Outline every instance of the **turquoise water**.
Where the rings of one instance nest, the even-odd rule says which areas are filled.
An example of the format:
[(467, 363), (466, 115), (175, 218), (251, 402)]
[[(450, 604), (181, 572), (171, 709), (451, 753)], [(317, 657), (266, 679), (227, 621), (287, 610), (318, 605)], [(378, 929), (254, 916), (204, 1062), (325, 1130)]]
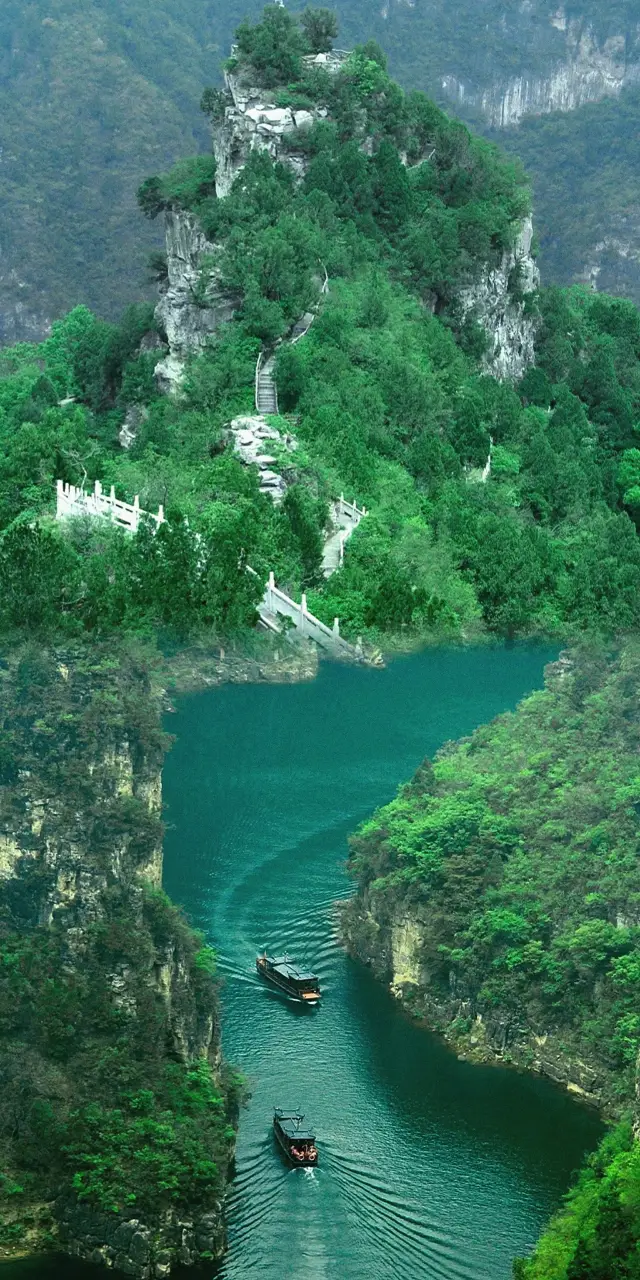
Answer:
[[(165, 887), (210, 937), (221, 955), (224, 1052), (250, 1079), (252, 1099), (242, 1118), (229, 1212), (230, 1251), (220, 1273), (227, 1279), (299, 1277), (316, 1280), (509, 1280), (512, 1257), (529, 1249), (586, 1151), (594, 1147), (602, 1130), (598, 1119), (548, 1082), (497, 1067), (481, 1068), (458, 1062), (439, 1039), (413, 1024), (367, 970), (346, 958), (335, 937), (335, 902), (351, 891), (344, 869), (347, 834), (446, 740), (464, 735), (541, 684), (544, 663), (556, 655), (540, 647), (432, 651), (398, 661), (381, 671), (324, 665), (316, 682), (289, 686), (231, 686), (182, 699), (166, 727), (178, 736), (163, 777), (169, 827), (165, 845)], [(308, 960), (319, 973), (325, 995), (321, 1009), (300, 1011), (258, 982), (254, 969), (256, 951), (266, 945)], [(316, 1171), (288, 1170), (275, 1150), (270, 1127), (273, 1105), (300, 1105), (317, 1130), (321, 1164)]]

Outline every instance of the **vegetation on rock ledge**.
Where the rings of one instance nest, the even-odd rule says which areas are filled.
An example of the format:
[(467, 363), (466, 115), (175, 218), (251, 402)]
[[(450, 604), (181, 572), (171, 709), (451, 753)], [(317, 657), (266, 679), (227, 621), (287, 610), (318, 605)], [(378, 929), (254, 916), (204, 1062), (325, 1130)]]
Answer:
[(234, 1084), (215, 1075), (217, 1005), (214, 955), (156, 886), (162, 829), (156, 795), (165, 741), (141, 656), (93, 647), (91, 651), (25, 649), (4, 660), (0, 725), (0, 813), (5, 876), (0, 897), (1, 1160), (0, 1241), (6, 1245), (32, 1231), (41, 1245), (78, 1207), (119, 1220), (133, 1216), (159, 1230), (172, 1214), (187, 1220), (215, 1207), (223, 1190), (234, 1137)]

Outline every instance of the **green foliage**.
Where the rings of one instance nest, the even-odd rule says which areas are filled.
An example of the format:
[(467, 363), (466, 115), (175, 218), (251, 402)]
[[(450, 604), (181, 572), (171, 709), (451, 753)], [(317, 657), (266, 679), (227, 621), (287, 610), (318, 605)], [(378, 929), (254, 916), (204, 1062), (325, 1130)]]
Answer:
[(262, 21), (254, 24), (245, 21), (237, 29), (235, 35), (240, 60), (251, 65), (266, 88), (298, 79), (301, 73), (301, 55), (304, 49), (304, 42), (297, 21), (282, 5), (268, 4), (264, 10)]
[[(258, 60), (268, 78), (276, 75), (274, 57), (299, 59), (285, 92), (327, 107), (328, 117), (290, 141), (309, 159), (303, 183), (264, 153), (253, 152), (226, 199), (214, 198), (214, 158), (198, 156), (143, 184), (140, 201), (150, 215), (171, 204), (191, 209), (215, 245), (220, 285), (239, 301), (236, 314), (187, 370), (182, 399), (169, 401), (155, 395), (153, 359), (140, 345), (153, 323), (147, 307), (130, 308), (117, 327), (78, 307), (55, 325), (45, 344), (9, 349), (0, 385), (0, 554), (8, 586), (0, 608), (0, 627), (66, 633), (237, 631), (253, 624), (262, 576), (271, 568), (290, 591), (314, 587), (313, 609), (330, 624), (337, 614), (347, 632), (468, 633), (481, 624), (503, 635), (627, 630), (640, 622), (640, 550), (634, 522), (640, 514), (635, 427), (640, 418), (640, 322), (633, 306), (579, 289), (542, 294), (538, 367), (525, 376), (519, 392), (480, 373), (485, 338), (477, 323), (455, 319), (458, 289), (510, 247), (529, 198), (522, 171), (418, 93), (404, 95), (387, 74), (384, 56), (374, 43), (358, 46), (331, 77), (304, 69), (304, 26), (279, 6), (268, 6), (261, 23), (241, 25), (241, 60)], [(252, 410), (255, 361), (261, 343), (276, 343), (317, 300), (325, 270), (332, 285), (304, 342), (279, 346), (277, 372), (281, 409), (296, 415), (299, 450), (285, 459), (290, 494), (278, 510), (260, 493), (256, 472), (244, 469), (226, 448), (224, 429), (234, 415)], [(154, 511), (161, 502), (169, 517), (157, 536), (143, 527), (134, 539), (105, 527), (50, 528), (42, 523), (56, 478), (104, 485)], [(328, 500), (345, 489), (374, 513), (348, 544), (343, 569), (324, 585), (319, 571)], [(122, 410), (131, 403), (144, 409), (135, 444), (125, 457), (116, 441)], [(212, 265), (205, 260), (192, 301), (206, 308)], [(215, 115), (221, 100), (212, 90), (203, 105)], [(487, 484), (480, 482), (492, 446), (492, 470)], [(369, 155), (359, 145), (363, 130), (373, 141)]]
[(315, 8), (307, 7), (301, 15), (300, 22), (306, 46), (311, 53), (327, 52), (332, 48), (333, 40), (337, 37), (338, 31), (336, 13), (326, 8)]
[[(506, 1029), (507, 1045), (520, 1028), (552, 1030), (572, 1055), (598, 1062), (611, 1097), (632, 1099), (640, 1036), (640, 930), (637, 925), (640, 896), (637, 855), (640, 784), (637, 761), (640, 651), (634, 642), (612, 652), (585, 648), (549, 670), (546, 690), (527, 698), (514, 714), (503, 716), (461, 743), (448, 746), (357, 833), (352, 842), (351, 867), (362, 889), (373, 895), (377, 914), (418, 904), (422, 937), (421, 961), (429, 985), (444, 1001), (454, 982), (456, 994)], [(531, 1271), (532, 1276), (564, 1276), (564, 1271)], [(606, 1269), (584, 1275), (608, 1276)]]
[(160, 177), (148, 177), (139, 187), (137, 199), (140, 209), (147, 216), (153, 219), (162, 211), (168, 208), (177, 207), (197, 212), (201, 204), (215, 194), (215, 179), (216, 165), (213, 155), (202, 155), (179, 160), (169, 173)]
[[(236, 1101), (200, 1055), (200, 1031), (216, 1013), (215, 955), (161, 891), (143, 889), (138, 874), (152, 865), (163, 834), (158, 812), (150, 811), (147, 788), (159, 775), (166, 741), (160, 729), (157, 699), (152, 696), (144, 653), (120, 642), (117, 649), (79, 646), (53, 652), (35, 647), (3, 655), (0, 727), (0, 809), (4, 828), (14, 831), (21, 818), (22, 778), (27, 776), (30, 802), (44, 813), (55, 796), (55, 815), (46, 817), (41, 841), (82, 849), (82, 874), (96, 897), (60, 899), (52, 925), (40, 923), (38, 906), (52, 889), (44, 857), (27, 858), (0, 901), (0, 1069), (4, 1081), (0, 1114), (3, 1200), (78, 1200), (97, 1210), (161, 1218), (170, 1208), (182, 1213), (210, 1207), (212, 1198), (220, 1195), (231, 1152)], [(174, 963), (182, 976), (172, 989), (170, 1012), (157, 973)], [(176, 1027), (183, 1029), (179, 1058), (172, 1047)], [(117, 761), (131, 769), (130, 783), (117, 771)], [(118, 848), (118, 877), (113, 876), (113, 849)], [(77, 865), (71, 861), (70, 883), (75, 884)], [(70, 951), (70, 928), (78, 940)]]
[(621, 1124), (609, 1134), (583, 1170), (577, 1184), (567, 1196), (565, 1206), (552, 1221), (529, 1260), (517, 1260), (513, 1267), (515, 1280), (633, 1280), (637, 1276), (640, 1251), (640, 1145), (634, 1142), (630, 1124)]

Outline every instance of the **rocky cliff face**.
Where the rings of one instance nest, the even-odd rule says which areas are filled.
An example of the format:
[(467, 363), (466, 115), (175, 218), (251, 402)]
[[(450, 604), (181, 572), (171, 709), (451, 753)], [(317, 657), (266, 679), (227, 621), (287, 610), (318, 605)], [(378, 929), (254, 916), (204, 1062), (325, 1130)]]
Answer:
[[(264, 151), (274, 160), (286, 164), (299, 179), (304, 176), (306, 165), (304, 152), (289, 145), (297, 132), (306, 130), (317, 120), (326, 118), (327, 110), (321, 107), (306, 110), (278, 106), (273, 93), (253, 85), (246, 76), (225, 73), (225, 100), (220, 114), (214, 125), (213, 148), (217, 166), (216, 189), (219, 198), (228, 195), (236, 176), (244, 166), (251, 152), (255, 150)], [(339, 69), (345, 56), (329, 53), (306, 58), (307, 65), (317, 65), (330, 72)]]
[(473, 284), (460, 293), (459, 302), (464, 318), (474, 318), (486, 332), (487, 346), (484, 362), (486, 371), (500, 379), (519, 380), (534, 360), (535, 318), (527, 308), (527, 298), (539, 287), (539, 272), (531, 253), (533, 230), (531, 218), (527, 218), (521, 227), (513, 249), (504, 254), (499, 266), (492, 268), (487, 266)]
[[(166, 243), (168, 276), (155, 314), (167, 337), (168, 351), (155, 370), (160, 389), (172, 395), (179, 391), (188, 357), (199, 354), (222, 323), (231, 319), (240, 300), (229, 295), (221, 285), (219, 267), (220, 247), (208, 240), (192, 213), (174, 207), (165, 214)], [(328, 115), (324, 106), (302, 111), (277, 105), (275, 94), (256, 87), (246, 78), (226, 73), (226, 87), (213, 118), (213, 148), (216, 160), (216, 197), (225, 199), (252, 152), (265, 151), (273, 160), (288, 166), (299, 181), (304, 177), (307, 161), (303, 146), (296, 149), (296, 136)], [(525, 298), (538, 287), (540, 277), (531, 254), (532, 222), (527, 218), (519, 231), (513, 248), (497, 266), (484, 268), (473, 283), (459, 293), (458, 308), (463, 319), (475, 319), (487, 335), (486, 370), (500, 378), (519, 379), (533, 361), (534, 320), (526, 310)], [(339, 69), (346, 55), (321, 54), (307, 61), (323, 65), (329, 72)], [(372, 154), (372, 139), (362, 132), (358, 136), (362, 151)]]
[(603, 1105), (614, 1114), (616, 1105), (615, 1084), (610, 1072), (594, 1054), (588, 1061), (573, 1043), (570, 1036), (553, 1027), (530, 1027), (495, 1006), (486, 1006), (469, 992), (458, 988), (452, 973), (448, 991), (434, 988), (423, 960), (425, 924), (418, 906), (412, 909), (403, 904), (383, 911), (373, 895), (365, 894), (350, 900), (342, 910), (342, 935), (350, 953), (369, 966), (413, 1016), (423, 1020), (429, 1028), (442, 1034), (460, 1056), (476, 1062), (502, 1061), (538, 1072), (565, 1086), (569, 1092), (595, 1105)]
[[(220, 249), (206, 238), (192, 214), (174, 208), (165, 214), (165, 227), (168, 276), (155, 314), (167, 337), (169, 352), (155, 368), (160, 389), (172, 395), (179, 390), (187, 357), (202, 352), (210, 335), (231, 318), (239, 302), (221, 287), (216, 263)], [(262, 151), (292, 169), (298, 179), (304, 176), (306, 161), (303, 151), (295, 148), (295, 133), (306, 129), (316, 120), (326, 118), (327, 112), (322, 106), (312, 111), (278, 107), (274, 94), (254, 86), (245, 78), (225, 72), (225, 90), (219, 111), (213, 123), (213, 149), (216, 161), (216, 196), (221, 199), (228, 195), (235, 179), (253, 151)], [(306, 60), (333, 70), (343, 61), (338, 55), (322, 54)]]
[[(220, 1255), (225, 1245), (220, 1192), (190, 1215), (180, 1203), (157, 1208), (144, 1190), (135, 1192), (132, 1210), (111, 1203), (106, 1213), (100, 1188), (82, 1198), (74, 1188), (73, 1161), (67, 1155), (79, 1117), (85, 1115), (79, 1149), (92, 1142), (90, 1104), (100, 1107), (102, 1134), (95, 1141), (107, 1161), (111, 1117), (123, 1117), (119, 1072), (150, 1091), (169, 1069), (189, 1072), (194, 1064), (207, 1063), (214, 1083), (221, 1072), (216, 999), (193, 963), (200, 943), (160, 892), (162, 870), (161, 765), (166, 744), (159, 723), (159, 707), (143, 669), (120, 654), (10, 654), (3, 667), (0, 724), (0, 956), (1, 1079), (3, 1088), (0, 1158), (5, 1174), (35, 1190), (0, 1204), (0, 1246), (13, 1240), (38, 1248), (46, 1237), (74, 1256), (115, 1267), (143, 1280), (167, 1275), (173, 1266)], [(4, 957), (17, 953), (31, 980), (15, 991)], [(33, 1108), (47, 1107), (56, 1124), (48, 1139), (33, 1128)], [(137, 1180), (123, 1169), (122, 1178), (134, 1192)], [(6, 1128), (7, 1111), (14, 1115), (14, 1133)], [(111, 1053), (115, 1064), (104, 1074)]]
[(549, 17), (545, 55), (536, 58), (536, 43), (541, 40), (540, 32), (533, 32), (530, 51), (532, 66), (525, 68), (517, 75), (504, 79), (499, 73), (488, 84), (480, 85), (465, 81), (454, 73), (442, 77), (441, 90), (460, 109), (471, 107), (480, 112), (489, 125), (498, 129), (516, 125), (526, 115), (568, 110), (610, 96), (617, 96), (624, 87), (640, 80), (640, 23), (626, 30), (604, 36), (581, 17), (569, 17), (562, 6)]
[(229, 296), (220, 286), (216, 260), (219, 254), (219, 248), (207, 240), (193, 215), (183, 210), (174, 209), (165, 213), (165, 230), (168, 274), (156, 311), (158, 323), (166, 334), (169, 351), (156, 367), (155, 372), (160, 388), (169, 394), (179, 389), (187, 357), (202, 352), (209, 336), (223, 323), (232, 317), (239, 300)]
[(580, 283), (588, 284), (591, 288), (640, 301), (640, 220), (629, 216), (620, 219), (618, 227), (611, 227), (608, 234), (594, 244), (578, 278)]

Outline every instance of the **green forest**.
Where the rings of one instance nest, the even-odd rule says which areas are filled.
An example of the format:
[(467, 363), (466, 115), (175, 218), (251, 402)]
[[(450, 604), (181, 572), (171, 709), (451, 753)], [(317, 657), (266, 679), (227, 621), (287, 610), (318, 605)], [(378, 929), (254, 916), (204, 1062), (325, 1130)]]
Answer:
[[(428, 991), (446, 1000), (451, 990), (505, 1030), (506, 1055), (524, 1026), (535, 1035), (553, 1030), (567, 1056), (595, 1063), (619, 1112), (629, 1111), (635, 1097), (635, 1071), (640, 1041), (640, 881), (637, 858), (640, 781), (638, 773), (640, 650), (636, 639), (621, 647), (577, 649), (548, 669), (547, 687), (458, 744), (449, 744), (358, 831), (351, 841), (351, 869), (378, 923), (391, 911), (406, 909), (418, 916), (423, 940), (420, 961)], [(520, 1280), (609, 1280), (636, 1276), (640, 1234), (638, 1150), (627, 1122), (605, 1139), (530, 1261), (515, 1265)], [(453, 1029), (461, 1042), (470, 1029), (461, 1018)]]
[[(278, 104), (327, 109), (325, 117), (290, 139), (305, 161), (305, 178), (255, 151), (225, 199), (215, 197), (215, 159), (201, 145), (222, 104), (216, 84), (218, 49), (198, 37), (219, 18), (213, 3), (193, 7), (188, 21), (175, 0), (169, 26), (154, 12), (114, 14), (116, 40), (104, 13), (75, 16), (61, 0), (43, 16), (30, 5), (25, 40), (11, 49), (23, 6), (12, 6), (0, 34), (15, 77), (83, 75), (77, 111), (96, 122), (96, 147), (87, 151), (74, 116), (64, 117), (76, 159), (49, 134), (49, 209), (39, 202), (40, 142), (31, 146), (25, 173), (10, 153), (5, 236), (23, 236), (20, 253), (39, 240), (42, 216), (58, 229), (67, 221), (69, 173), (82, 173), (82, 197), (51, 287), (45, 256), (31, 259), (32, 283), (58, 314), (78, 299), (78, 276), (93, 280), (85, 300), (54, 321), (45, 340), (16, 342), (0, 350), (0, 639), (4, 647), (0, 766), (4, 802), (31, 770), (86, 815), (97, 866), (104, 855), (96, 819), (111, 833), (136, 831), (129, 882), (88, 930), (89, 963), (71, 979), (65, 965), (65, 921), (49, 929), (27, 915), (27, 898), (9, 902), (1, 923), (0, 1012), (6, 1036), (6, 1168), (1, 1192), (11, 1205), (62, 1185), (69, 1197), (110, 1214), (133, 1205), (150, 1214), (205, 1204), (220, 1191), (232, 1144), (236, 1084), (214, 1086), (210, 1072), (167, 1060), (164, 1018), (143, 977), (168, 942), (180, 950), (194, 995), (194, 1018), (215, 1005), (214, 958), (161, 893), (129, 890), (161, 830), (131, 797), (112, 796), (97, 816), (92, 789), (80, 787), (84, 757), (100, 757), (105, 706), (114, 741), (129, 722), (140, 753), (159, 763), (166, 742), (144, 712), (149, 696), (135, 647), (248, 637), (269, 570), (293, 596), (305, 589), (313, 613), (376, 646), (544, 636), (572, 643), (570, 657), (550, 672), (547, 688), (461, 743), (444, 748), (352, 840), (351, 872), (382, 914), (397, 900), (418, 907), (427, 922), (423, 961), (435, 991), (454, 984), (509, 1029), (554, 1025), (570, 1052), (599, 1060), (609, 1102), (624, 1118), (589, 1163), (531, 1259), (515, 1263), (518, 1280), (631, 1280), (638, 1275), (638, 1157), (628, 1122), (639, 1041), (638, 724), (640, 585), (640, 314), (632, 302), (576, 286), (526, 292), (517, 260), (508, 276), (509, 308), (520, 324), (536, 326), (536, 362), (515, 387), (489, 375), (483, 318), (460, 307), (460, 294), (512, 253), (533, 199), (522, 164), (445, 114), (423, 93), (399, 88), (376, 41), (356, 46), (334, 76), (303, 60), (336, 39), (334, 23), (316, 11), (299, 22), (275, 5), (256, 23), (240, 22), (232, 68), (275, 94)], [(206, 307), (212, 282), (239, 301), (234, 316), (189, 363), (179, 396), (161, 396), (153, 371), (166, 338), (130, 267), (132, 251), (153, 250), (146, 275), (164, 278), (158, 217), (167, 210), (193, 214), (214, 248), (194, 289), (194, 305)], [(258, 469), (241, 465), (228, 438), (230, 419), (253, 410), (256, 358), (281, 341), (276, 362), (280, 415), (271, 421), (298, 441), (282, 505), (260, 492)], [(55, 522), (55, 481), (102, 488), (167, 518), (158, 528), (148, 519), (133, 537), (106, 522)], [(588, 200), (588, 175), (568, 171), (562, 189), (544, 166), (551, 133), (557, 146), (587, 145), (590, 114), (536, 123), (525, 134), (552, 223), (555, 200)], [(343, 491), (369, 510), (347, 545), (343, 566), (325, 583), (320, 565), (331, 500)], [(139, 976), (136, 1020), (114, 1007), (104, 975), (122, 954)], [(86, 73), (87, 48), (96, 65), (123, 79), (132, 113), (122, 117)], [(626, 153), (632, 98), (599, 114), (601, 155), (620, 125), (620, 157)], [(318, 306), (312, 329), (295, 347), (286, 341), (300, 315)], [(68, 1098), (68, 1074), (83, 1082), (76, 1104), (39, 1105), (43, 1095)], [(129, 451), (119, 443), (123, 420), (133, 409), (140, 426)], [(206, 84), (201, 115), (191, 115), (191, 76)], [(59, 672), (69, 651), (80, 676), (68, 686)], [(25, 121), (26, 138), (40, 137), (40, 105)], [(583, 240), (568, 227), (577, 263), (596, 222)], [(168, 126), (160, 148), (155, 130), (160, 110)], [(320, 305), (318, 282), (326, 271), (329, 292)], [(622, 4), (608, 13), (613, 26), (626, 16)], [(63, 113), (53, 99), (48, 129)], [(131, 303), (116, 322), (116, 298)], [(23, 1073), (26, 1044), (37, 1047)]]
[[(2, 149), (3, 199), (0, 211), (0, 341), (42, 336), (49, 322), (80, 302), (104, 318), (115, 320), (123, 307), (151, 291), (145, 267), (147, 253), (160, 245), (154, 226), (141, 227), (135, 205), (135, 189), (146, 174), (167, 167), (182, 155), (206, 144), (206, 128), (197, 108), (202, 84), (219, 79), (219, 66), (239, 20), (259, 15), (261, 1), (161, 0), (150, 6), (142, 0), (87, 0), (80, 10), (74, 0), (5, 0), (0, 13), (0, 145)], [(349, 47), (373, 35), (387, 51), (391, 68), (404, 87), (422, 89), (437, 98), (445, 75), (485, 86), (523, 72), (545, 71), (564, 50), (563, 37), (547, 21), (557, 4), (540, 0), (527, 13), (513, 0), (479, 6), (471, 0), (455, 9), (440, 0), (419, 0), (412, 6), (393, 4), (382, 12), (357, 0), (341, 0), (337, 5), (343, 46)], [(541, 231), (546, 242), (548, 201), (544, 192), (549, 164), (560, 183), (567, 156), (561, 137), (556, 158), (551, 132), (539, 168), (534, 164)], [(633, 7), (620, 1), (616, 6), (579, 5), (603, 36), (624, 30)], [(609, 195), (593, 177), (587, 225), (608, 228)], [(628, 138), (621, 158), (623, 185), (628, 188), (633, 161), (633, 140)], [(555, 258), (562, 263), (562, 275), (547, 277), (558, 282), (570, 279), (561, 238)], [(567, 258), (573, 262), (575, 227), (568, 228)], [(532, 163), (527, 137), (523, 134), (523, 156)], [(546, 260), (550, 274), (556, 263), (551, 253)]]
[(536, 226), (541, 245), (540, 262), (543, 280), (565, 285), (581, 275), (592, 259), (594, 247), (610, 237), (623, 248), (623, 255), (613, 249), (598, 255), (602, 265), (597, 284), (598, 290), (640, 299), (640, 270), (635, 213), (640, 195), (640, 145), (637, 127), (640, 93), (636, 87), (629, 87), (617, 98), (589, 104), (568, 113), (557, 112), (523, 120), (517, 129), (506, 130), (498, 136), (501, 146), (522, 160), (532, 181)]
[[(421, 93), (404, 94), (389, 77), (377, 45), (356, 50), (337, 77), (301, 71), (302, 36), (287, 14), (269, 20), (286, 25), (276, 45), (294, 79), (281, 92), (330, 107), (330, 118), (291, 142), (308, 151), (308, 173), (299, 189), (285, 167), (255, 153), (226, 200), (213, 195), (213, 158), (197, 157), (144, 181), (138, 198), (151, 219), (165, 207), (190, 209), (219, 246), (223, 285), (243, 299), (235, 318), (190, 365), (180, 400), (158, 396), (153, 375), (156, 353), (140, 349), (155, 324), (150, 306), (133, 305), (118, 326), (76, 307), (40, 345), (22, 344), (3, 350), (0, 390), (0, 566), (6, 587), (0, 606), (0, 627), (7, 636), (25, 627), (42, 635), (231, 633), (250, 625), (268, 570), (290, 591), (310, 588), (313, 611), (328, 622), (340, 615), (347, 633), (372, 635), (565, 634), (633, 628), (640, 611), (640, 551), (635, 522), (640, 504), (640, 458), (634, 427), (640, 415), (640, 318), (632, 304), (575, 289), (522, 296), (517, 269), (509, 283), (514, 307), (538, 317), (538, 363), (515, 389), (481, 372), (485, 341), (481, 325), (457, 311), (456, 292), (509, 250), (530, 201), (523, 172), (491, 146), (445, 116)], [(259, 493), (257, 471), (243, 468), (225, 443), (224, 428), (234, 414), (251, 410), (257, 351), (284, 334), (316, 296), (319, 264), (329, 273), (330, 294), (306, 340), (294, 348), (283, 344), (278, 362), (279, 401), (300, 442), (295, 482), (280, 509)], [(56, 479), (108, 486), (151, 511), (162, 502), (169, 517), (156, 538), (144, 527), (134, 539), (108, 526), (56, 525), (50, 520)], [(324, 586), (319, 572), (328, 499), (345, 489), (372, 512), (350, 541), (344, 567)], [(129, 453), (117, 443), (124, 412), (131, 404), (145, 410), (145, 421)], [(371, 157), (357, 146), (363, 130), (376, 140)], [(491, 448), (493, 469), (486, 485), (478, 477)], [(266, 57), (266, 78), (282, 74)], [(215, 112), (215, 93), (203, 105)]]

